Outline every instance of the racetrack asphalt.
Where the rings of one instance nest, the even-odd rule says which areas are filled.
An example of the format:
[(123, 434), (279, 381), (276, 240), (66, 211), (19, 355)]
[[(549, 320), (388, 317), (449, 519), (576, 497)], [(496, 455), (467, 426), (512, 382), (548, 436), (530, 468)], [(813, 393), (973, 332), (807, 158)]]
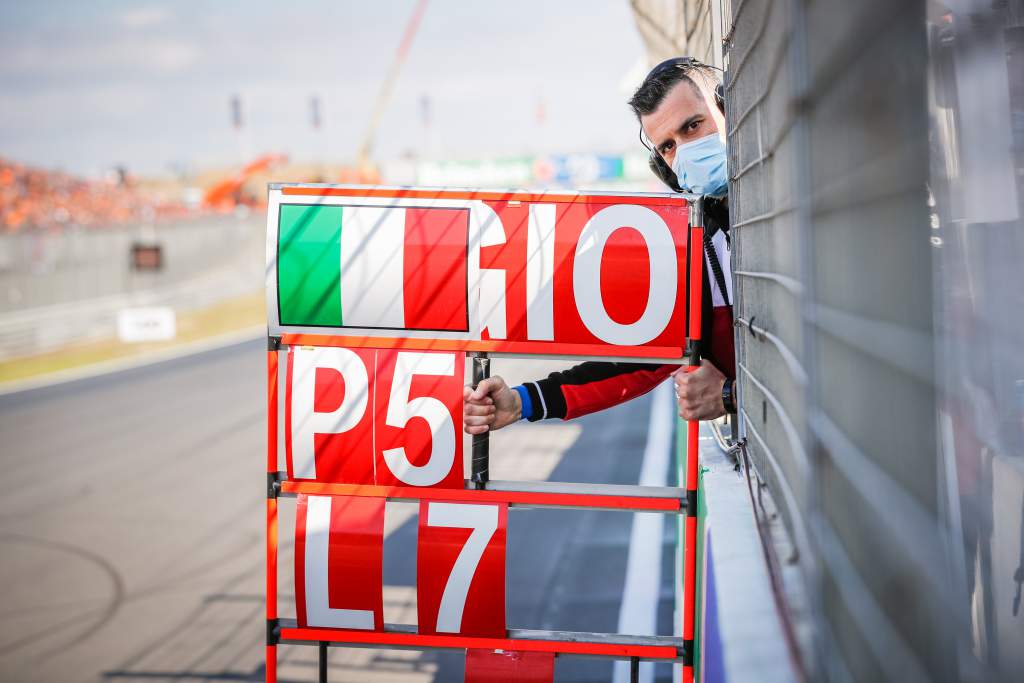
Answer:
[[(0, 397), (0, 458), (5, 483), (0, 505), (0, 681), (261, 681), (264, 675), (265, 341), (255, 340), (154, 364)], [(508, 539), (508, 624), (513, 627), (613, 632), (618, 621), (632, 521), (629, 513), (574, 510), (516, 510), (510, 512)], [(491, 449), (493, 478), (619, 483), (637, 483), (651, 403), (645, 398), (571, 423), (519, 424), (494, 435)], [(457, 652), (330, 649), (330, 681), (462, 681), (463, 655)], [(389, 503), (384, 576), (386, 621), (415, 620), (415, 507)], [(294, 615), (291, 546), (294, 500), (281, 499), (280, 616)], [(279, 681), (315, 681), (317, 676), (315, 647), (279, 647)], [(674, 524), (664, 525), (658, 633), (671, 634)], [(609, 681), (612, 663), (597, 659), (558, 658), (556, 681)], [(552, 364), (495, 359), (494, 370), (517, 382), (548, 372)], [(659, 666), (657, 681), (672, 680), (668, 666)]]

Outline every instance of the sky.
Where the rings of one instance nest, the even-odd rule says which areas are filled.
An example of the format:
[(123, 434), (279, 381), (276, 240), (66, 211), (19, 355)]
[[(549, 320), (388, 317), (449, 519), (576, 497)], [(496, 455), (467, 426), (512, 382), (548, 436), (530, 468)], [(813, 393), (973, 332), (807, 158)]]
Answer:
[[(0, 0), (0, 156), (44, 167), (94, 175), (121, 163), (137, 174), (233, 166), (264, 152), (286, 153), (295, 161), (352, 162), (366, 132), (374, 102), (417, 0), (249, 2), (70, 0)], [(379, 163), (410, 153), (429, 159), (470, 159), (552, 152), (623, 152), (636, 146), (636, 124), (626, 104), (631, 88), (643, 75), (643, 48), (626, 0), (430, 0), (376, 136), (373, 157)], [(239, 133), (231, 126), (228, 101), (236, 93), (241, 97), (244, 125)], [(321, 99), (323, 125), (319, 132), (310, 126), (310, 97)], [(429, 98), (429, 116), (425, 119), (423, 99)]]

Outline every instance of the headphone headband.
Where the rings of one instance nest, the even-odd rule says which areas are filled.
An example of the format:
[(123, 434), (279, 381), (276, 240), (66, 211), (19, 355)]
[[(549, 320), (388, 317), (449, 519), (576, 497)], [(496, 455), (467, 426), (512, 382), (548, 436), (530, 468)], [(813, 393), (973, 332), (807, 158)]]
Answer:
[(694, 68), (700, 66), (707, 66), (690, 56), (684, 56), (682, 57), (676, 57), (665, 60), (654, 67), (647, 75), (644, 80), (646, 81), (657, 75), (659, 75), (672, 69), (680, 67), (685, 68)]

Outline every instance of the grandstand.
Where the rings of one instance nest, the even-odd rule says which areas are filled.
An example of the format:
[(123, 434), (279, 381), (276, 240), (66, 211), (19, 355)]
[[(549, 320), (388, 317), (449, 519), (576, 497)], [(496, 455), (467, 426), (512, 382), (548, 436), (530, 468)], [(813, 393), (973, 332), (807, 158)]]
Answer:
[(93, 180), (58, 171), (36, 168), (0, 157), (0, 224), (4, 232), (11, 233), (29, 230), (59, 230), (70, 225), (93, 228), (187, 216), (191, 212), (182, 200), (169, 198), (165, 193), (142, 189), (123, 169), (116, 171), (107, 179)]

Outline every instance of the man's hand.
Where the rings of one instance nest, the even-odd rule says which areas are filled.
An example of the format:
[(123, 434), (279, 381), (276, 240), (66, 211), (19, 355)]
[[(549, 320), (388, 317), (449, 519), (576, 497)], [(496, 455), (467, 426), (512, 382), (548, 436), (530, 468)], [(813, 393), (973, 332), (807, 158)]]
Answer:
[(464, 431), (472, 435), (481, 434), (491, 430), (497, 430), (520, 419), (522, 410), (521, 399), (518, 392), (510, 388), (500, 376), (494, 376), (481, 381), (475, 390), (468, 386), (464, 386)]
[(686, 420), (711, 420), (726, 414), (722, 396), (723, 386), (726, 378), (713, 364), (706, 360), (702, 360), (700, 368), (688, 373), (683, 367), (673, 373), (680, 417)]

